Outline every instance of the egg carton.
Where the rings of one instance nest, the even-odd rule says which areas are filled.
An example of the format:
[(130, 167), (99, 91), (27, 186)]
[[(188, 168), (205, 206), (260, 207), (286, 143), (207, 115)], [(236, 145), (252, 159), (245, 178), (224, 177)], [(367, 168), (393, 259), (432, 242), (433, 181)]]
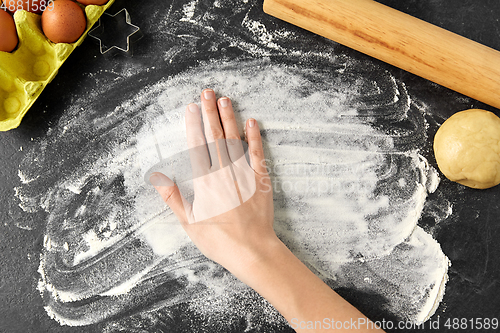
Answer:
[(45, 88), (57, 74), (59, 69), (76, 47), (80, 45), (86, 37), (88, 32), (99, 19), (106, 9), (113, 4), (115, 0), (110, 0), (103, 6), (89, 5), (85, 7), (87, 23), (86, 29), (82, 36), (74, 43), (53, 43), (43, 34), (41, 26), (41, 15), (28, 12), (23, 10), (17, 11), (14, 15), (19, 42), (17, 47), (12, 53), (0, 52), (0, 131), (6, 131), (18, 127), (23, 117)]

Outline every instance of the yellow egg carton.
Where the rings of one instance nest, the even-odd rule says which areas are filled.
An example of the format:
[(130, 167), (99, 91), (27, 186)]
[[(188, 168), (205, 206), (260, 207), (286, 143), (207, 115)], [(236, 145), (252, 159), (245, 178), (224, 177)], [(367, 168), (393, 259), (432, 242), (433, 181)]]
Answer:
[(87, 22), (86, 30), (80, 38), (74, 43), (53, 43), (43, 34), (41, 26), (41, 15), (28, 12), (23, 10), (17, 11), (14, 15), (19, 42), (17, 48), (11, 53), (0, 51), (0, 131), (6, 131), (18, 127), (23, 117), (44, 89), (56, 75), (61, 66), (77, 46), (81, 44), (86, 37), (88, 32), (106, 10), (116, 0), (110, 0), (103, 6), (89, 5), (85, 7)]

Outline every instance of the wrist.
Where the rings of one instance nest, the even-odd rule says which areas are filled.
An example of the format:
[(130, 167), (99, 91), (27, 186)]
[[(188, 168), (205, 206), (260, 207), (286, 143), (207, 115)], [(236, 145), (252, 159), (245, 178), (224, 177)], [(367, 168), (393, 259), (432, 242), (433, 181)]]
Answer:
[(253, 246), (240, 248), (241, 252), (238, 256), (236, 264), (231, 267), (226, 267), (230, 272), (243, 282), (254, 289), (257, 289), (255, 285), (259, 280), (262, 273), (273, 267), (278, 258), (282, 257), (281, 252), (289, 251), (277, 236), (274, 234), (264, 238), (260, 238), (257, 244)]
[[(277, 236), (273, 237), (261, 242), (259, 248), (249, 250), (236, 271), (231, 271), (236, 277), (249, 286), (273, 304), (274, 293), (283, 287), (288, 288), (290, 274), (292, 274), (297, 267), (303, 265)], [(277, 285), (280, 288), (276, 289)]]

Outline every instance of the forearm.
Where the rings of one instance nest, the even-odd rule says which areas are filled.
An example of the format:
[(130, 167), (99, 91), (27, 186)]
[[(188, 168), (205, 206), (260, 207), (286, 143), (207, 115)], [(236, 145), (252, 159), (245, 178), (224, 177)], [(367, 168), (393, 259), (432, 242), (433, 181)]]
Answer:
[[(278, 240), (265, 245), (259, 260), (254, 260), (247, 268), (243, 275), (237, 273), (238, 277), (269, 301), (287, 320), (297, 332), (312, 332), (331, 331), (332, 321), (346, 323), (341, 326), (348, 332), (356, 331), (369, 332), (381, 332), (383, 330), (369, 329), (375, 325), (351, 326), (352, 322), (362, 318), (367, 321), (365, 316), (336, 293), (314, 274), (281, 242)], [(320, 322), (313, 331), (306, 326), (308, 322)], [(342, 330), (336, 327), (337, 332)]]

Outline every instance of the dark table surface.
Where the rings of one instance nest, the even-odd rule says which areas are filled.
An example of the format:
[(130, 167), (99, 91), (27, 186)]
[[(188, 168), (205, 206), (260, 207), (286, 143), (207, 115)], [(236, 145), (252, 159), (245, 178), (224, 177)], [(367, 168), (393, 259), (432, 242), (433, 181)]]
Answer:
[[(214, 59), (249, 59), (263, 56), (249, 50), (260, 49), (269, 61), (300, 64), (300, 60), (292, 59), (282, 51), (270, 49), (241, 29), (232, 27), (246, 16), (263, 23), (270, 30), (288, 29), (300, 37), (295, 41), (282, 42), (282, 48), (320, 51), (334, 48), (336, 54), (368, 63), (386, 71), (405, 84), (409, 94), (415, 96), (426, 105), (435, 118), (442, 121), (457, 111), (472, 108), (482, 108), (500, 115), (499, 110), (361, 54), (268, 16), (262, 12), (262, 1), (231, 1), (224, 5), (225, 1), (200, 1), (196, 3), (197, 12), (195, 17), (202, 17), (204, 11), (219, 18), (213, 22), (214, 31), (206, 31), (179, 22), (179, 13), (189, 1), (140, 2), (125, 0), (118, 0), (108, 11), (112, 13), (126, 7), (132, 18), (132, 22), (140, 27), (145, 35), (135, 46), (133, 58), (120, 55), (104, 58), (99, 52), (98, 46), (89, 38), (74, 52), (26, 115), (19, 128), (1, 134), (0, 209), (2, 220), (0, 227), (0, 332), (100, 332), (104, 326), (100, 324), (84, 327), (61, 326), (45, 313), (43, 300), (37, 290), (39, 262), (46, 222), (40, 214), (28, 214), (17, 207), (13, 190), (20, 182), (18, 175), (19, 166), (26, 162), (27, 155), (50, 131), (62, 129), (61, 118), (80, 96), (93, 96), (100, 98), (101, 112), (107, 112), (145, 87), (163, 78), (172, 76)], [(429, 196), (431, 200), (447, 200), (453, 203), (453, 214), (436, 226), (432, 216), (423, 214), (418, 225), (430, 230), (452, 262), (445, 296), (433, 319), (464, 318), (500, 318), (500, 204), (500, 187), (483, 191), (471, 190), (443, 178), (439, 189)], [(496, 49), (500, 51), (500, 3), (496, 0), (418, 0), (402, 1), (384, 0), (379, 2)], [(155, 66), (155, 71), (142, 72), (131, 79), (123, 76), (124, 68), (147, 67)], [(130, 329), (125, 331), (136, 332), (184, 331), (182, 326), (175, 328)], [(238, 38), (255, 47), (246, 49), (230, 46), (229, 38)], [(430, 142), (422, 150), (431, 165), (436, 166)], [(201, 38), (183, 38), (178, 36), (190, 34)], [(430, 130), (436, 131), (439, 124), (433, 123)], [(159, 21), (167, 21), (160, 28)]]

